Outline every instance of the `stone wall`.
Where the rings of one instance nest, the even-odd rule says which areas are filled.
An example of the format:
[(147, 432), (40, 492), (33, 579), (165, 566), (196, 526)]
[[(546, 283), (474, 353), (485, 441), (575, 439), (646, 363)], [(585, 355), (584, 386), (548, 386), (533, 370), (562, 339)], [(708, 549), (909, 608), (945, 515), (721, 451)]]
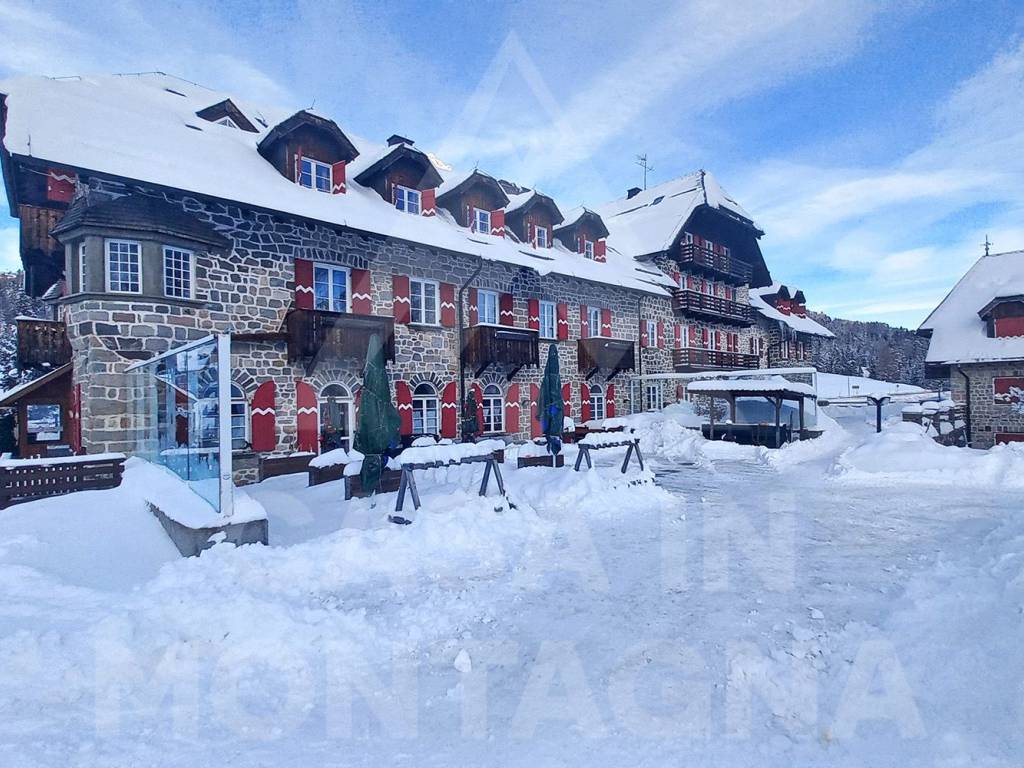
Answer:
[(1024, 361), (1007, 363), (994, 363), (963, 365), (962, 369), (970, 383), (970, 397), (968, 402), (966, 381), (955, 365), (951, 370), (952, 400), (969, 405), (970, 434), (969, 438), (971, 446), (977, 448), (988, 448), (994, 445), (996, 432), (1024, 433), (1024, 408), (1006, 403), (996, 403), (994, 396), (994, 378), (1007, 376), (1024, 377)]

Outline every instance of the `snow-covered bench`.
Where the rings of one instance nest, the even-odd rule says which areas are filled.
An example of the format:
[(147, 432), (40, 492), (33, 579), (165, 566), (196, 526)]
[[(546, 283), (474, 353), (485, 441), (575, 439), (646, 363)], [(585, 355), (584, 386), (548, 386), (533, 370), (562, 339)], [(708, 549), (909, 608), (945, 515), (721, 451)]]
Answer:
[(0, 510), (10, 505), (35, 499), (86, 490), (97, 490), (114, 488), (120, 485), (126, 458), (122, 452), (65, 457), (26, 459), (7, 459), (0, 462)]
[[(502, 440), (486, 440), (476, 443), (463, 443), (446, 445), (416, 446), (405, 449), (398, 457), (389, 460), (388, 467), (401, 469), (401, 474), (395, 508), (395, 513), (403, 511), (406, 490), (411, 493), (415, 509), (419, 509), (420, 501), (414, 474), (414, 470), (419, 470), (480, 463), (484, 464), (484, 472), (479, 491), (479, 496), (486, 496), (490, 478), (493, 473), (501, 495), (505, 496), (505, 488), (499, 465), (497, 454), (504, 451), (505, 445)], [(403, 518), (393, 517), (392, 522), (409, 522)]]
[(627, 431), (590, 433), (577, 444), (579, 450), (574, 469), (579, 472), (582, 463), (585, 458), (588, 469), (592, 468), (591, 451), (622, 447), (628, 447), (621, 468), (621, 472), (625, 475), (631, 457), (635, 454), (641, 470), (645, 469), (639, 446), (639, 439), (634, 436), (633, 431)]

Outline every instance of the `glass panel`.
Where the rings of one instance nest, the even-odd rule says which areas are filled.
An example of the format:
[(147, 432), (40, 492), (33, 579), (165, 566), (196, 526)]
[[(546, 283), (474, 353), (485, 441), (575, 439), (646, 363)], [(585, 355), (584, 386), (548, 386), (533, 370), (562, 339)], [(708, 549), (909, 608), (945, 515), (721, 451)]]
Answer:
[(337, 312), (347, 312), (347, 272), (341, 269), (334, 269), (332, 272), (333, 282), (332, 309)]
[(325, 267), (316, 266), (314, 269), (314, 305), (317, 310), (330, 310), (330, 270)]
[(61, 437), (62, 426), (61, 409), (60, 404), (29, 404), (26, 406), (27, 412), (27, 419), (26, 430), (30, 442), (60, 441)]

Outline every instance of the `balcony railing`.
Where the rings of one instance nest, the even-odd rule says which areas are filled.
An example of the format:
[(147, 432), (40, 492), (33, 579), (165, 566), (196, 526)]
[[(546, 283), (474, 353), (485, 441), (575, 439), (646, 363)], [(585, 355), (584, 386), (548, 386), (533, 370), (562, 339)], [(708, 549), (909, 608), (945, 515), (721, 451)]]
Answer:
[(578, 369), (588, 380), (601, 369), (610, 371), (607, 377), (609, 380), (621, 371), (635, 370), (635, 345), (632, 340), (616, 339), (605, 337), (579, 338), (578, 345)]
[(523, 366), (539, 366), (539, 356), (538, 331), (529, 329), (495, 325), (480, 324), (465, 329), (463, 354), (465, 363), (472, 368), (478, 378), (491, 364), (504, 366), (510, 379)]
[(353, 359), (364, 365), (370, 338), (373, 334), (379, 334), (386, 359), (391, 361), (395, 360), (394, 326), (392, 318), (304, 309), (291, 309), (286, 317), (286, 329), (289, 363), (303, 362), (309, 374), (316, 365), (342, 359)]
[(678, 262), (681, 267), (688, 267), (694, 270), (725, 277), (738, 284), (748, 284), (752, 278), (752, 269), (751, 265), (730, 255), (720, 254), (706, 248), (692, 243), (681, 245)]
[(63, 322), (29, 318), (17, 318), (17, 362), (20, 367), (29, 367), (46, 366), (57, 367), (71, 361), (71, 349)]
[(674, 307), (678, 313), (687, 316), (696, 316), (708, 318), (721, 322), (744, 326), (752, 324), (753, 320), (752, 308), (748, 305), (689, 289), (674, 289), (673, 294)]
[(758, 368), (759, 362), (757, 355), (699, 348), (684, 348), (673, 350), (673, 364), (676, 372), (686, 372), (708, 370), (724, 370)]

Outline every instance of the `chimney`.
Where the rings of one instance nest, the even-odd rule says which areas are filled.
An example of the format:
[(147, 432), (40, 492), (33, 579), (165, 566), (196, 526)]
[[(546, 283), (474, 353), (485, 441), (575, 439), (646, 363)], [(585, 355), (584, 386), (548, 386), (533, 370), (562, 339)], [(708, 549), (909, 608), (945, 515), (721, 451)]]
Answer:
[(631, 199), (637, 195), (643, 190), (637, 187), (632, 187), (627, 190), (627, 199)]
[(389, 147), (404, 143), (411, 146), (414, 144), (414, 141), (399, 135), (394, 134), (388, 138), (387, 143)]

